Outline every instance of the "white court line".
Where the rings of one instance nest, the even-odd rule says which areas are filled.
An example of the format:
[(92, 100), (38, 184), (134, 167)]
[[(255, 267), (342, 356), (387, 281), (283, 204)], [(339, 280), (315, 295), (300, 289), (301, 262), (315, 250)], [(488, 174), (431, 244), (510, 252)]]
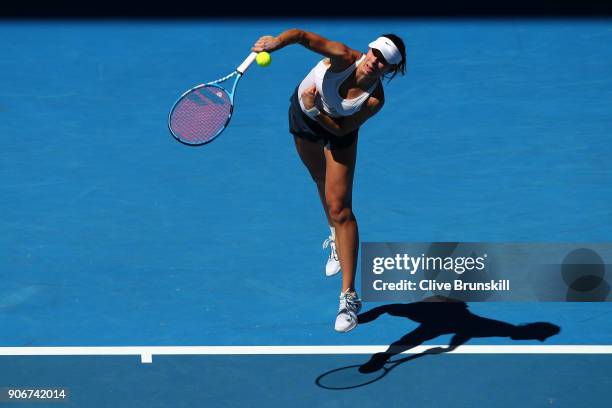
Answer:
[[(105, 347), (0, 347), (0, 356), (111, 356), (128, 355), (141, 356), (141, 363), (151, 363), (153, 355), (305, 355), (328, 354), (346, 355), (355, 354), (371, 354), (384, 351), (389, 347), (384, 345), (350, 346), (345, 346), (127, 346)], [(612, 354), (612, 345), (462, 345), (450, 353), (456, 354)], [(420, 345), (401, 354), (414, 354), (421, 353), (433, 347), (446, 347), (446, 345)]]

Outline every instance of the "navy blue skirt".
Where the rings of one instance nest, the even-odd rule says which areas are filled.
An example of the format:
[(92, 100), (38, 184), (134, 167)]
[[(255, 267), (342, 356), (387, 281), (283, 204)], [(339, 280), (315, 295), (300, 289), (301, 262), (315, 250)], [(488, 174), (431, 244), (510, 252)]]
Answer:
[(358, 136), (358, 129), (342, 136), (337, 136), (327, 130), (318, 123), (303, 112), (300, 106), (298, 98), (298, 89), (297, 87), (290, 98), (289, 117), (289, 132), (298, 137), (314, 142), (323, 141), (325, 146), (332, 150), (345, 148), (354, 144)]

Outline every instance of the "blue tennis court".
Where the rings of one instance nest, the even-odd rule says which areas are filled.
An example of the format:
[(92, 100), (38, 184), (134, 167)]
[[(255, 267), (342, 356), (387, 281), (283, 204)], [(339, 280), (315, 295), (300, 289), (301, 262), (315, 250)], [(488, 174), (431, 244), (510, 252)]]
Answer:
[[(361, 131), (353, 202), (362, 241), (563, 242), (610, 242), (612, 190), (611, 144), (612, 118), (612, 21), (595, 19), (409, 20), (291, 20), (283, 21), (2, 21), (1, 33), (0, 119), (0, 215), (0, 328), (0, 387), (69, 387), (71, 406), (128, 406), (336, 406), (340, 402), (392, 406), (607, 406), (612, 382), (612, 350), (588, 347), (612, 346), (611, 303), (470, 303), (473, 314), (514, 324), (543, 320), (560, 326), (561, 332), (543, 342), (496, 337), (472, 339), (468, 345), (483, 346), (467, 354), (426, 355), (403, 363), (375, 384), (338, 392), (318, 387), (315, 381), (324, 372), (368, 360), (368, 353), (258, 353), (263, 346), (387, 346), (414, 328), (416, 322), (386, 316), (344, 335), (333, 332), (340, 278), (324, 278), (325, 254), (320, 245), (329, 232), (313, 183), (298, 157), (286, 122), (289, 95), (320, 57), (296, 45), (274, 53), (269, 68), (251, 67), (240, 83), (232, 124), (213, 144), (191, 149), (172, 140), (167, 127), (168, 111), (178, 96), (190, 87), (228, 74), (247, 56), (255, 39), (296, 26), (365, 50), (369, 41), (387, 31), (405, 38), (409, 72), (385, 85), (386, 105)], [(138, 353), (79, 355), (87, 347), (252, 347), (252, 353), (153, 355), (152, 364), (142, 364)], [(63, 355), (13, 355), (42, 347), (72, 347)], [(535, 352), (490, 353), (491, 346), (538, 346)], [(546, 354), (547, 346), (576, 346), (558, 354)], [(447, 335), (426, 344), (448, 345)]]

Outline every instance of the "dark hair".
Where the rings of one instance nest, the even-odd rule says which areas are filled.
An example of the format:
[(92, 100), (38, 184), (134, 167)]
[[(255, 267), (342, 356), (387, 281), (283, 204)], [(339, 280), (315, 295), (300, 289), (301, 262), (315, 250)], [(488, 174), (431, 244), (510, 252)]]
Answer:
[(406, 54), (404, 42), (401, 38), (394, 34), (383, 34), (382, 36), (387, 38), (392, 41), (399, 51), (403, 59), (390, 71), (390, 77), (388, 73), (385, 76), (389, 81), (395, 77), (399, 72), (401, 75), (405, 75), (406, 67)]

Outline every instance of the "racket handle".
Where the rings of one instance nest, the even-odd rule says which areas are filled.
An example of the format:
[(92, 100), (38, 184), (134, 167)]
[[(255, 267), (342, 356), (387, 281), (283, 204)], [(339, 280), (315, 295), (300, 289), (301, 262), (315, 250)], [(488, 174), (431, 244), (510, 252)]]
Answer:
[(258, 53), (254, 52), (250, 52), (252, 53), (240, 64), (240, 66), (235, 70), (242, 75), (254, 61)]

